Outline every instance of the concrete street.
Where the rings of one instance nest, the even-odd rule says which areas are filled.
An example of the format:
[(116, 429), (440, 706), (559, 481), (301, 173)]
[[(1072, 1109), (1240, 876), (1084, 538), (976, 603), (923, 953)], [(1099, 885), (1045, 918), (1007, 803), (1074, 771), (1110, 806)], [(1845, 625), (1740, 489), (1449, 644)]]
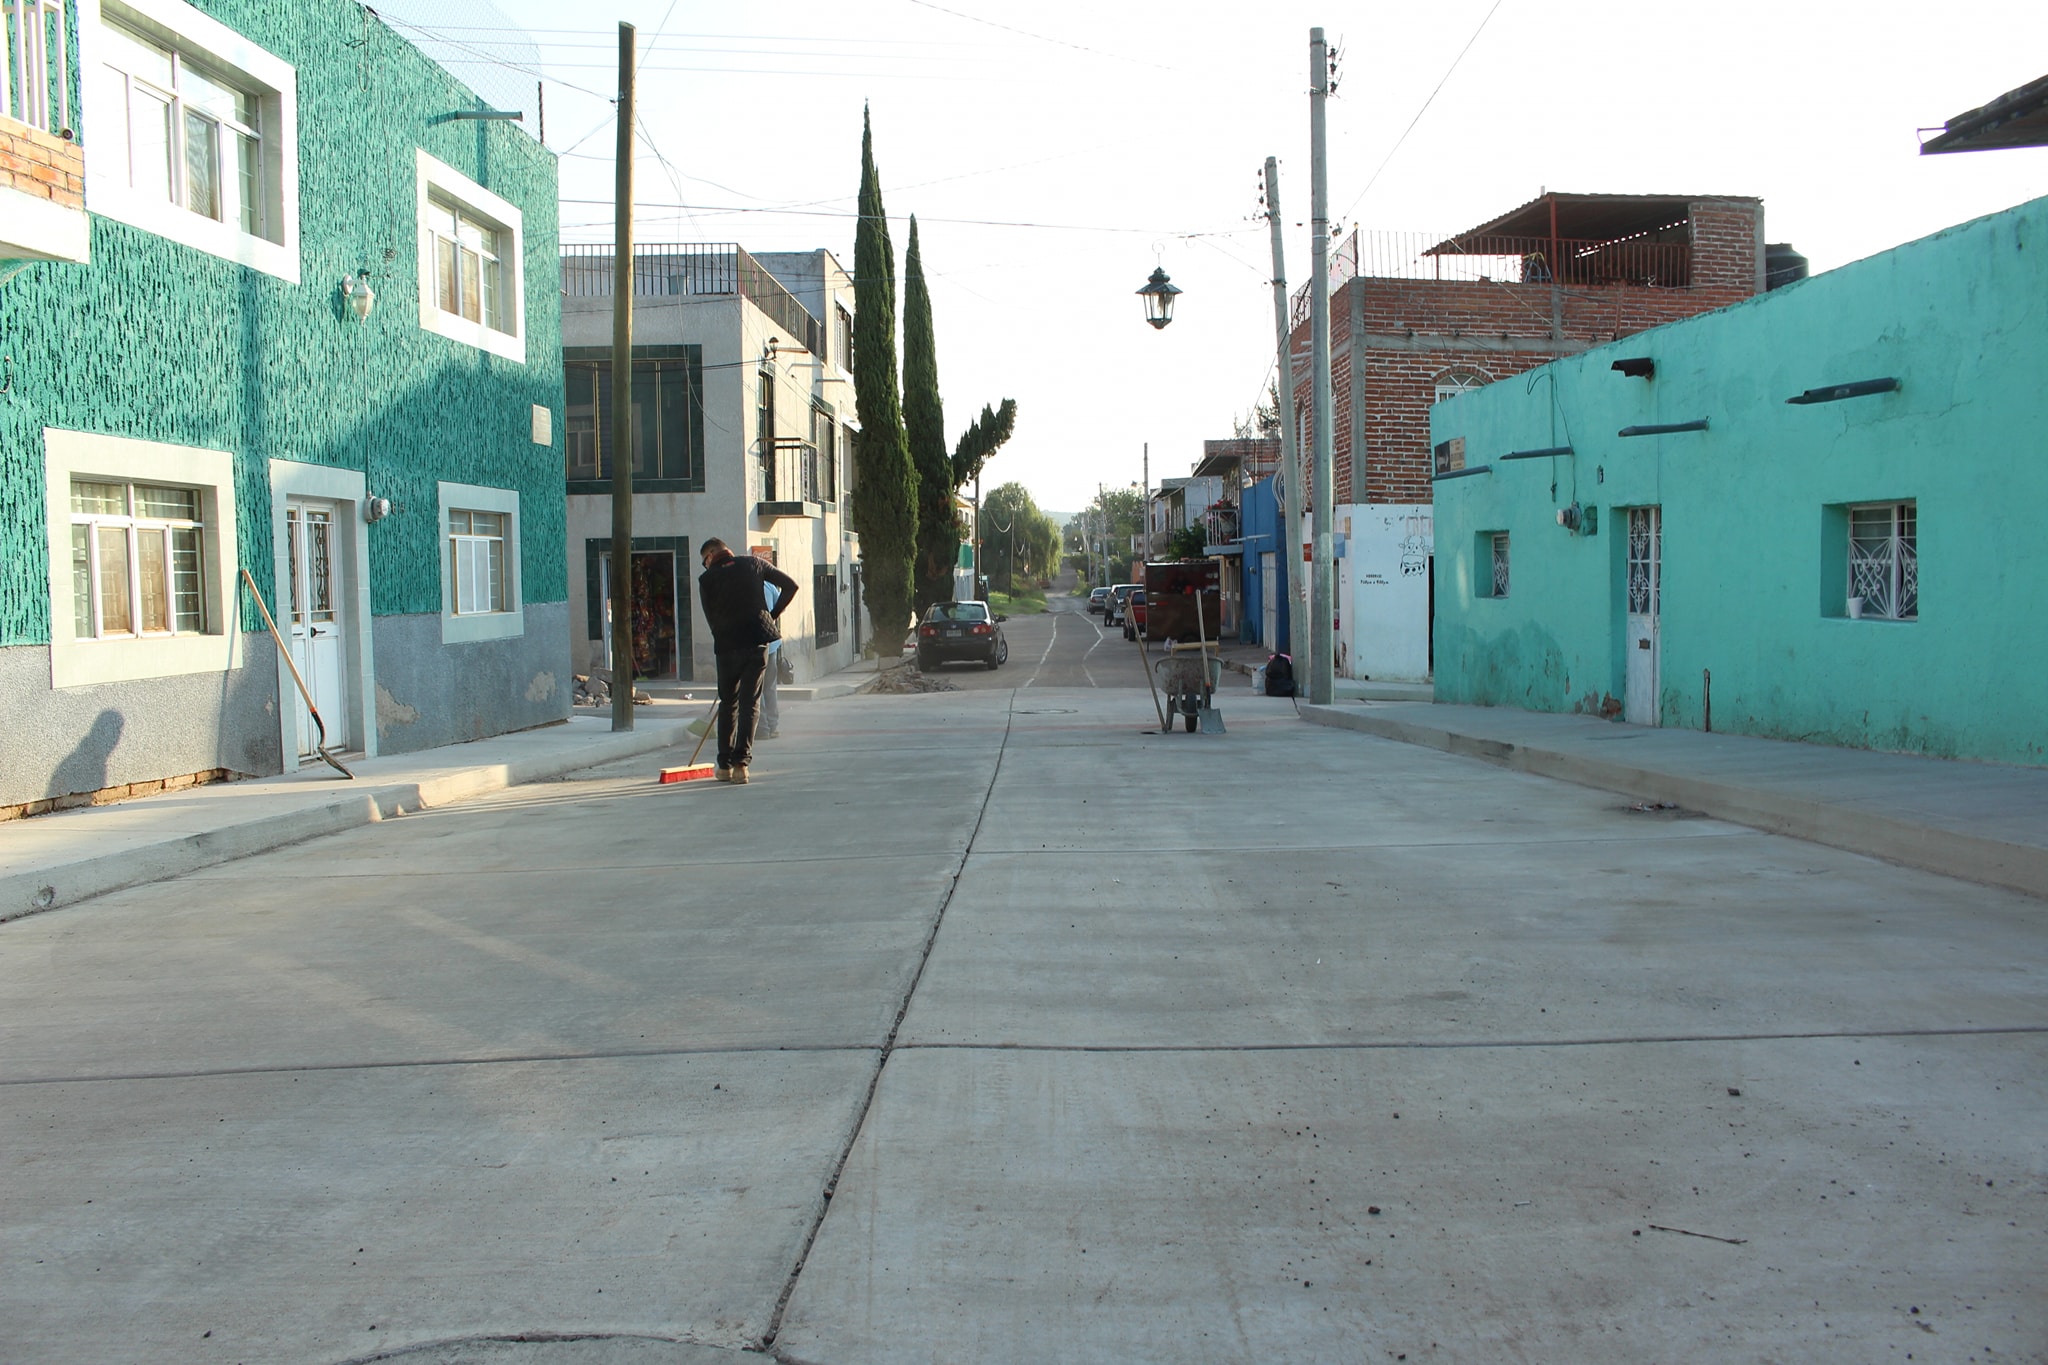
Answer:
[(748, 786), (652, 784), (653, 754), (356, 829), (0, 924), (0, 1342), (17, 1361), (719, 1363), (764, 1350), (787, 1362), (2048, 1361), (2048, 919), (2038, 898), (1934, 875), (1376, 736), (1318, 725), (1226, 678), (1226, 736), (1160, 735), (1130, 645), (1072, 611), (1010, 622), (1011, 665), (946, 670), (961, 692), (790, 703)]

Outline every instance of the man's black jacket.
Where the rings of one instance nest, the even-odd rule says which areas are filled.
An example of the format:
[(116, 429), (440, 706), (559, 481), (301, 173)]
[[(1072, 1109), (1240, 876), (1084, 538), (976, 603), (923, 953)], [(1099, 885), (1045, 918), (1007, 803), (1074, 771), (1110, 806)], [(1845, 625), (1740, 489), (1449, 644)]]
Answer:
[[(799, 591), (796, 581), (773, 566), (753, 556), (731, 556), (713, 563), (699, 578), (700, 599), (711, 630), (714, 650), (720, 653), (762, 646), (781, 638), (776, 618), (789, 607)], [(774, 611), (769, 611), (762, 584), (773, 583), (781, 593)]]

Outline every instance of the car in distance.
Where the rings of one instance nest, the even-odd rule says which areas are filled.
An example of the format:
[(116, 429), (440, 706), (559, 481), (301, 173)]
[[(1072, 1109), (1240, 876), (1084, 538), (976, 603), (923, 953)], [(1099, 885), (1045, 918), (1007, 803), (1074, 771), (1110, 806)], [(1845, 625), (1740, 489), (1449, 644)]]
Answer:
[(1127, 602), (1130, 594), (1141, 585), (1131, 583), (1112, 585), (1104, 610), (1104, 626), (1118, 626), (1124, 623)]
[(916, 632), (916, 660), (920, 671), (931, 672), (941, 663), (963, 661), (981, 663), (991, 671), (1007, 660), (1008, 649), (1000, 624), (1008, 618), (991, 612), (987, 602), (938, 602), (928, 609)]
[(1147, 596), (1145, 587), (1137, 587), (1130, 593), (1125, 604), (1124, 633), (1125, 640), (1136, 640), (1145, 636), (1147, 625)]
[(1087, 605), (1088, 612), (1095, 614), (1101, 614), (1105, 611), (1106, 603), (1111, 591), (1108, 587), (1094, 587), (1090, 592)]

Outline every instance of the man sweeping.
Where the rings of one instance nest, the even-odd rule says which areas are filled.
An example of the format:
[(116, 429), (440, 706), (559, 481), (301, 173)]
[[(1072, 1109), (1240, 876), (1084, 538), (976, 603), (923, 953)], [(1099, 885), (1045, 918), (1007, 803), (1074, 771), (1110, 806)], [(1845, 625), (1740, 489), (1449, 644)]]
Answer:
[[(712, 635), (718, 688), (716, 778), (738, 784), (746, 784), (770, 642), (781, 639), (778, 620), (799, 593), (796, 581), (759, 558), (736, 556), (721, 539), (705, 540), (699, 553), (704, 570), (699, 579), (700, 598)], [(772, 609), (763, 585), (771, 585), (778, 591)]]

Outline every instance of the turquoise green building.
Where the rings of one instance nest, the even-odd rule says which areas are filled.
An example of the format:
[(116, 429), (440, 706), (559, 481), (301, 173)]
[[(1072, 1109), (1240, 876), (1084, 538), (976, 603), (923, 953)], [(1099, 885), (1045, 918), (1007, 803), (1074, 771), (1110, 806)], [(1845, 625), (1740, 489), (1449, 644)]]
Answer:
[(258, 609), (270, 609), (336, 752), (401, 752), (548, 723), (569, 712), (555, 157), (517, 124), (484, 115), (480, 98), (360, 5), (341, 0), (38, 0), (43, 33), (8, 57), (35, 77), (0, 84), (0, 256), (0, 807), (0, 816), (160, 782), (286, 771), (312, 758), (319, 735)]
[(1956, 758), (2048, 764), (2048, 548), (2032, 523), (2048, 489), (2048, 198), (1959, 226), (1728, 308), (1630, 337), (1436, 406), (1436, 698)]

